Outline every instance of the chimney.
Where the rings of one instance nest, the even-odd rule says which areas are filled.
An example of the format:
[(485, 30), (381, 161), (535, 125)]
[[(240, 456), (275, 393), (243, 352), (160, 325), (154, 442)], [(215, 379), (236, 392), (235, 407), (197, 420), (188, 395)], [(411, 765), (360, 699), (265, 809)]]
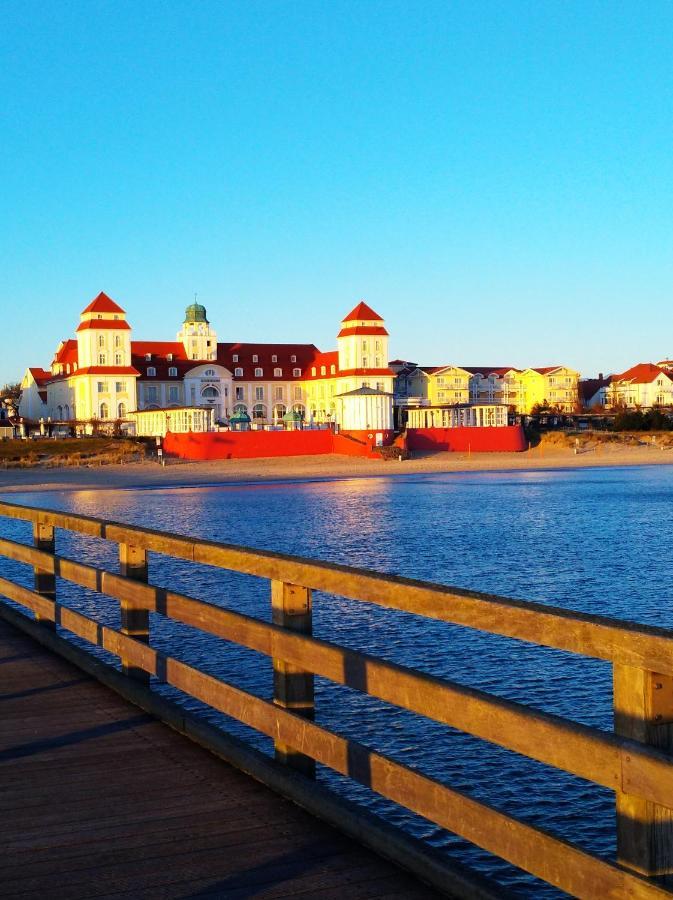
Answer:
[(599, 380), (601, 380), (602, 381), (604, 377), (603, 374), (604, 373), (599, 373), (598, 376)]

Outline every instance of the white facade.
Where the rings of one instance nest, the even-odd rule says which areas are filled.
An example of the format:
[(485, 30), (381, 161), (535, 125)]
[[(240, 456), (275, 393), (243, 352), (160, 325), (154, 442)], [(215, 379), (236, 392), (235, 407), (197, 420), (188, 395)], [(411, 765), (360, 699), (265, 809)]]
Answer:
[(494, 403), (492, 404), (470, 404), (441, 407), (433, 407), (409, 408), (407, 427), (417, 429), (440, 428), (477, 427), (503, 427), (508, 425), (508, 404)]
[(139, 436), (164, 437), (169, 431), (173, 433), (204, 432), (213, 430), (213, 413), (211, 409), (188, 407), (165, 409), (155, 409), (136, 411), (130, 414), (131, 420), (135, 422), (135, 433)]
[(339, 396), (338, 423), (343, 431), (370, 431), (374, 432), (391, 431), (393, 426), (392, 394), (366, 387), (362, 387)]

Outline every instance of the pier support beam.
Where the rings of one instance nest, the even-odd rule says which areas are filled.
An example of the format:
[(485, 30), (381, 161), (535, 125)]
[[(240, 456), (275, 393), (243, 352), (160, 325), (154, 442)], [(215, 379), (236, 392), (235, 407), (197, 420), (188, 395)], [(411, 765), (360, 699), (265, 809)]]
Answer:
[[(56, 602), (56, 577), (53, 570), (49, 571), (34, 566), (34, 590), (46, 599)], [(33, 545), (37, 549), (51, 554), (55, 554), (55, 526), (33, 522)], [(36, 619), (45, 627), (55, 629), (55, 621), (36, 614)]]
[[(314, 719), (314, 677), (312, 673), (290, 664), (279, 658), (273, 657), (274, 679), (274, 703), (310, 720)], [(272, 622), (289, 630), (308, 635), (312, 635), (312, 604), (311, 589), (302, 586), (271, 580)], [(310, 777), (315, 777), (315, 761), (310, 757), (285, 744), (277, 741), (275, 745), (276, 760), (294, 768)]]
[[(149, 610), (129, 599), (120, 600), (121, 622), (121, 632), (145, 643), (149, 643)], [(148, 583), (148, 558), (146, 549), (134, 545), (121, 543), (119, 547), (120, 574), (124, 577), (144, 583)], [(122, 656), (121, 660), (123, 673), (139, 681), (149, 683), (150, 674), (137, 666), (132, 665)]]
[[(631, 666), (614, 664), (614, 727), (617, 734), (657, 748), (673, 754), (673, 676), (665, 675)], [(616, 793), (618, 863), (646, 876), (654, 876), (668, 887), (673, 886), (673, 810), (628, 793), (628, 769), (623, 778), (623, 790)]]

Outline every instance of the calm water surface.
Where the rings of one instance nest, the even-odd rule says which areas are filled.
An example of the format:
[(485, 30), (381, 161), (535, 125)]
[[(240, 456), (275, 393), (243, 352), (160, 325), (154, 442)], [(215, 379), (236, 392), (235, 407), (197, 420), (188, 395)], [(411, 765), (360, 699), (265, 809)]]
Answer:
[[(157, 490), (53, 492), (7, 496), (14, 502), (47, 506), (224, 541), (308, 556), (673, 628), (670, 536), (673, 532), (673, 466), (619, 469), (384, 477), (344, 481)], [(316, 687), (317, 721), (591, 851), (611, 858), (614, 853), (614, 795), (606, 790), (319, 678)], [(318, 593), (313, 604), (316, 635), (607, 730), (612, 728), (611, 668), (608, 664)], [(153, 641), (161, 649), (267, 698), (271, 693), (271, 673), (268, 658), (154, 616)], [(382, 815), (491, 876), (521, 897), (554, 897), (560, 894), (461, 840), (323, 769), (318, 777)], [(270, 616), (268, 582), (152, 555), (151, 580), (268, 620)], [(118, 604), (66, 583), (58, 583), (64, 601), (110, 624), (118, 624)], [(114, 548), (102, 541), (59, 534), (59, 553), (114, 565)], [(270, 753), (270, 741), (190, 700), (190, 706)], [(1, 534), (29, 540), (28, 526), (0, 520)], [(16, 578), (31, 583), (27, 567), (3, 562)]]

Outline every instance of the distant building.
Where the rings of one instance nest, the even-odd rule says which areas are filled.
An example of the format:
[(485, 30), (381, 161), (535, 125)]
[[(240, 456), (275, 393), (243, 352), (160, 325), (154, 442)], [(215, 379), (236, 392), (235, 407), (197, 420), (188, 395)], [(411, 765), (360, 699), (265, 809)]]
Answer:
[(519, 414), (530, 414), (536, 406), (547, 406), (563, 412), (573, 412), (578, 402), (579, 373), (569, 367), (559, 366), (519, 369), (513, 367), (469, 366), (452, 365), (428, 367), (396, 360), (390, 366), (396, 370), (395, 401), (401, 408), (482, 403), (503, 404)]
[(612, 376), (605, 378), (601, 372), (597, 378), (593, 379), (581, 379), (579, 382), (579, 397), (581, 405), (585, 409), (590, 409), (599, 407), (604, 408), (608, 405), (608, 393)]
[(612, 376), (607, 395), (607, 405), (614, 409), (619, 407), (649, 409), (655, 406), (673, 406), (673, 372), (653, 363), (640, 363), (621, 373)]

